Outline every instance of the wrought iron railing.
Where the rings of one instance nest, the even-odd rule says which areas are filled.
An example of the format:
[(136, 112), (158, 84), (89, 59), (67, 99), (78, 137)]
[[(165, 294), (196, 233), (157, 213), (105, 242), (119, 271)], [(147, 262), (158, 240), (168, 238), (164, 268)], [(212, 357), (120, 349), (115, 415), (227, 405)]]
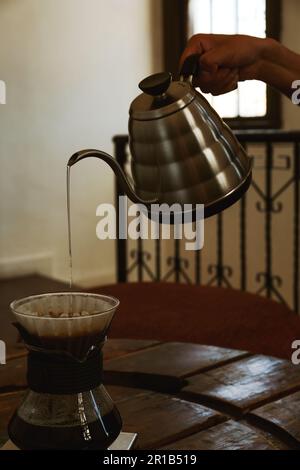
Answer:
[[(280, 301), (299, 313), (300, 269), (300, 132), (264, 131), (237, 131), (236, 135), (249, 154), (254, 157), (253, 181), (247, 194), (235, 205), (206, 222), (205, 231), (209, 233), (204, 250), (191, 253), (183, 250), (181, 241), (176, 239), (165, 244), (162, 240), (153, 240), (151, 244), (140, 239), (135, 242), (127, 240), (117, 240), (117, 273), (119, 283), (134, 280), (187, 282), (236, 288), (256, 293)], [(115, 136), (114, 141), (116, 158), (124, 170), (130, 159), (127, 136)], [(117, 182), (116, 187), (116, 206), (118, 212), (119, 206), (118, 196), (123, 194)]]

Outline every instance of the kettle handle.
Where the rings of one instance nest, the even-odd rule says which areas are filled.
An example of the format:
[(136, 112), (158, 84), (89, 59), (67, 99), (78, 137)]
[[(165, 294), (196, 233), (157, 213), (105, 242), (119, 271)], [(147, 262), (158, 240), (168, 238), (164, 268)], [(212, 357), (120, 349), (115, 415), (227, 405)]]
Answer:
[(200, 55), (198, 54), (192, 54), (186, 58), (181, 68), (180, 72), (180, 76), (181, 80), (184, 80), (191, 79), (198, 75), (200, 70), (200, 62), (199, 64)]
[(98, 158), (102, 160), (109, 165), (114, 172), (123, 190), (126, 194), (134, 203), (139, 204), (151, 205), (152, 204), (158, 203), (158, 199), (148, 200), (143, 200), (137, 195), (125, 174), (125, 173), (117, 161), (110, 155), (102, 151), (93, 149), (86, 150), (82, 150), (72, 155), (69, 160), (67, 165), (70, 167), (82, 160), (89, 157), (94, 157)]

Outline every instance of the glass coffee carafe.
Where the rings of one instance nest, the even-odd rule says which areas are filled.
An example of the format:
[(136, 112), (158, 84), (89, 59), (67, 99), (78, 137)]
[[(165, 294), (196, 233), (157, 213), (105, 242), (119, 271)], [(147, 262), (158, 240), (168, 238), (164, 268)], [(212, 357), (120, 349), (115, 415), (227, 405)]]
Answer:
[(29, 389), (23, 401), (11, 419), (8, 428), (9, 438), (19, 448), (25, 450), (54, 449), (107, 449), (118, 436), (122, 426), (120, 415), (117, 409), (102, 383), (102, 350), (108, 330), (119, 301), (112, 297), (81, 293), (57, 293), (33, 296), (12, 302), (11, 307), (16, 319), (16, 325), (28, 349), (28, 363), (27, 376)]

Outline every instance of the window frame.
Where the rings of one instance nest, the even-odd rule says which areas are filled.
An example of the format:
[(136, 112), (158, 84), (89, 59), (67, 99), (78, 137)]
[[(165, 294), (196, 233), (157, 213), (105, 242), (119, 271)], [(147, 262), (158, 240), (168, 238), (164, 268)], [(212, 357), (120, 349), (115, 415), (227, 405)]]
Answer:
[[(175, 79), (179, 79), (178, 62), (181, 54), (187, 42), (188, 20), (188, 4), (189, 0), (162, 0), (163, 14), (163, 18), (164, 64), (165, 70), (170, 71)], [(263, 129), (267, 128), (277, 129), (282, 127), (282, 114), (281, 97), (279, 92), (267, 86), (267, 112), (265, 116), (259, 117), (249, 117), (245, 118), (241, 117), (224, 119), (232, 129), (255, 129), (259, 128)], [(281, 24), (282, 0), (266, 0), (266, 15), (267, 19), (266, 30), (266, 35), (279, 41), (281, 37)]]

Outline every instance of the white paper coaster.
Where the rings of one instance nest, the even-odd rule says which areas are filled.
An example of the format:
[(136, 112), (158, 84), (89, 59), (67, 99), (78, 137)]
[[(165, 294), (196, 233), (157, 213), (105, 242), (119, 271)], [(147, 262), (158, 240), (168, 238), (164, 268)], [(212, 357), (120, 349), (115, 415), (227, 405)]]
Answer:
[[(137, 434), (133, 433), (121, 432), (117, 439), (114, 441), (108, 450), (129, 450), (133, 448), (137, 438)], [(10, 441), (9, 441), (0, 449), (3, 450), (20, 450)]]

